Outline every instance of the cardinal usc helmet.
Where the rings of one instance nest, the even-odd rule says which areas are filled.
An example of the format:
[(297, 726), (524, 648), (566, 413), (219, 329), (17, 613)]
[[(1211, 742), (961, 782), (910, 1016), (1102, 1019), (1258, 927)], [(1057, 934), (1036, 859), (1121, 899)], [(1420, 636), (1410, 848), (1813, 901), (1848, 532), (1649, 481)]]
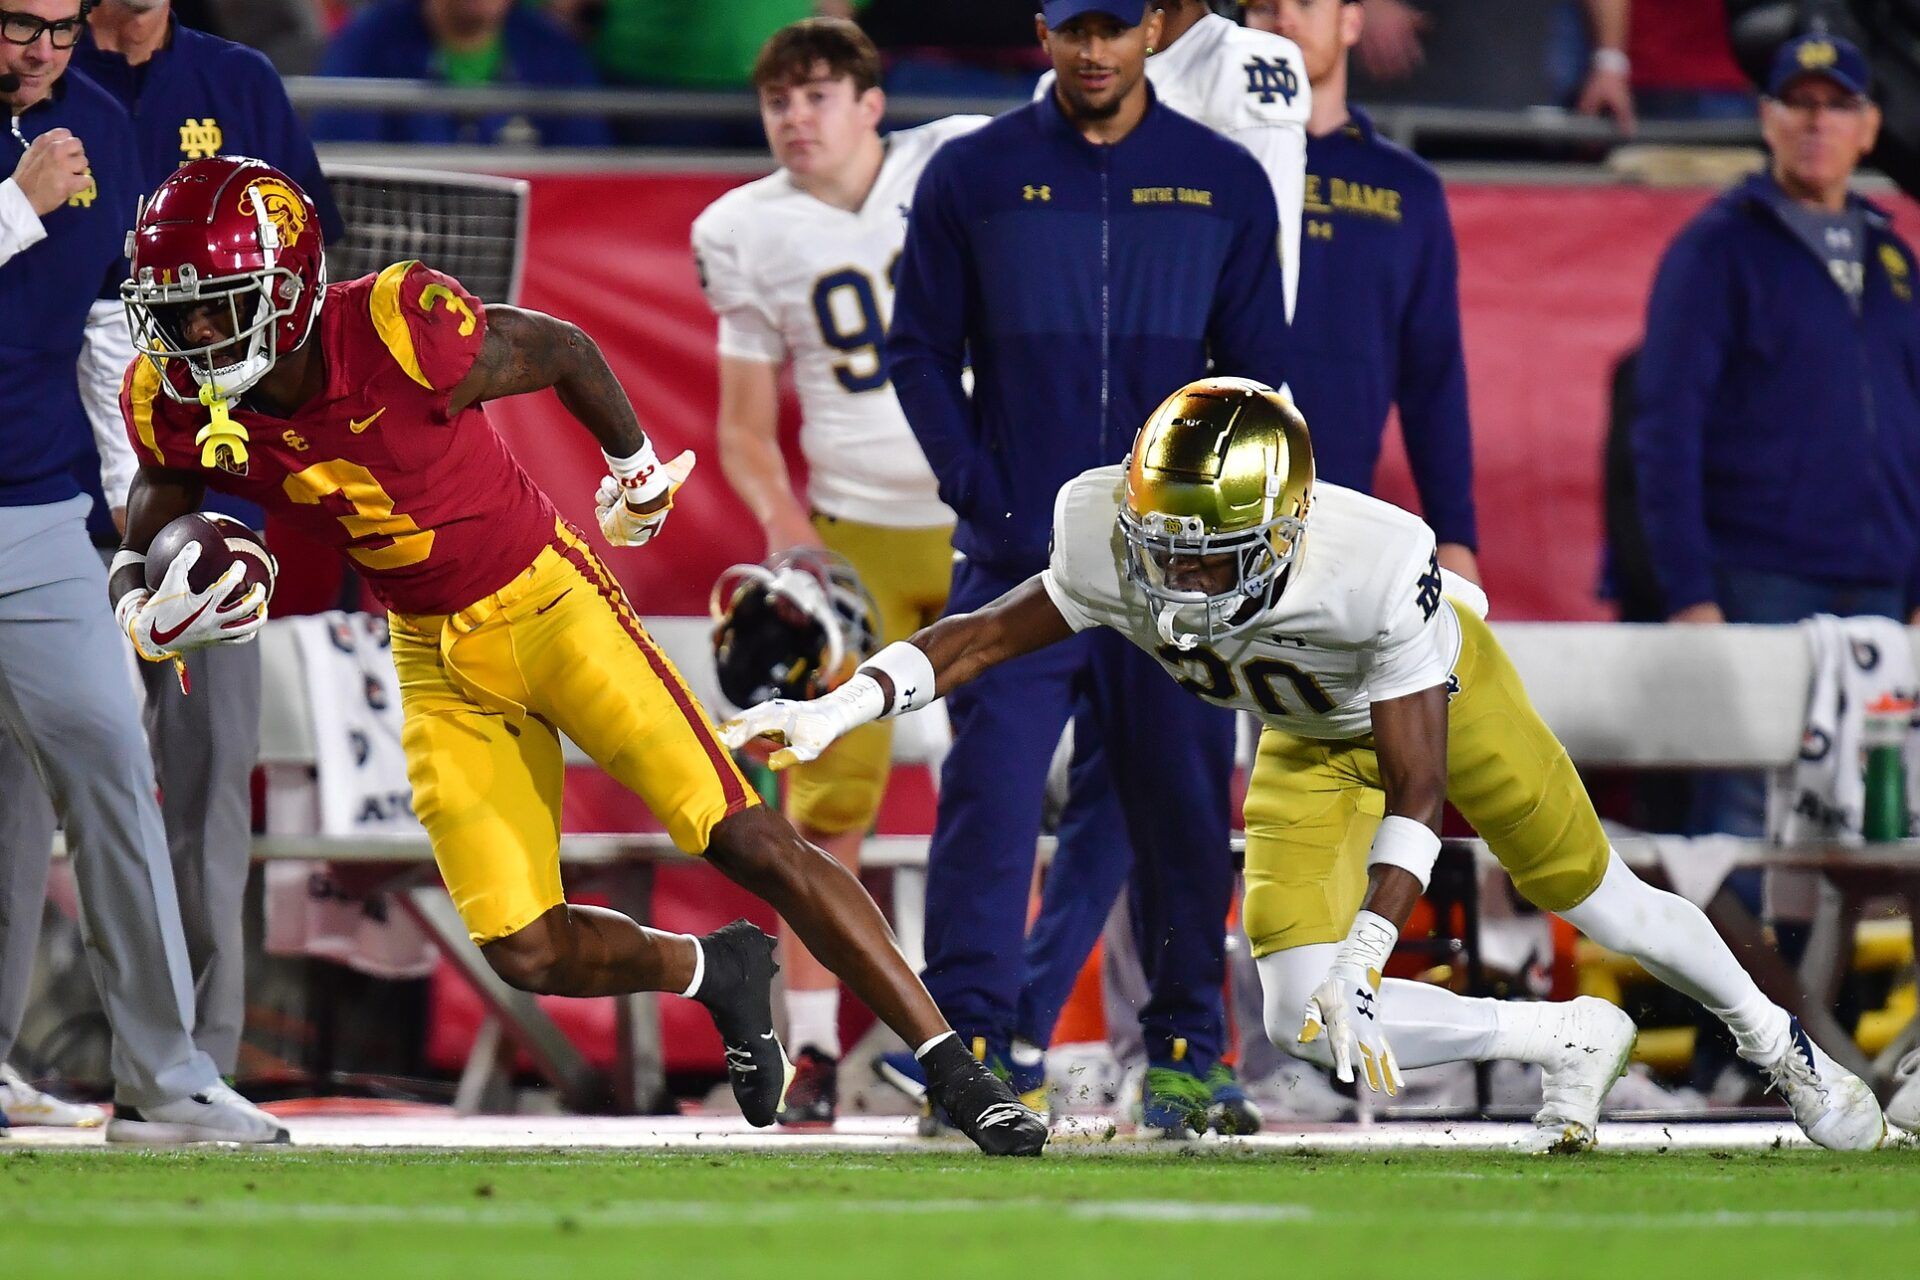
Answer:
[[(196, 400), (167, 377), (164, 361), (183, 360), (205, 398), (228, 400), (254, 384), (309, 337), (324, 300), (326, 279), (324, 249), (318, 214), (310, 198), (290, 177), (261, 161), (236, 155), (193, 160), (178, 169), (144, 202), (127, 246), (132, 275), (120, 288), (138, 353), (157, 364), (162, 388), (177, 401)], [(188, 317), (208, 304), (215, 305), (214, 326), (226, 335), (197, 346), (185, 337)]]
[[(1127, 462), (1125, 497), (1118, 517), (1127, 550), (1126, 571), (1155, 607), (1157, 627), (1163, 639), (1182, 648), (1229, 638), (1251, 628), (1284, 584), (1284, 573), (1299, 554), (1312, 499), (1314, 468), (1308, 428), (1288, 397), (1256, 381), (1216, 377), (1192, 383), (1171, 395), (1140, 430)], [(1235, 574), (1211, 590), (1176, 585), (1179, 568), (1202, 566), (1231, 556)]]
[(716, 665), (721, 691), (734, 706), (744, 708), (772, 699), (810, 700), (832, 690), (878, 650), (881, 630), (877, 606), (851, 565), (838, 554), (818, 549), (802, 548), (776, 554), (761, 564), (736, 564), (723, 572), (709, 595)]

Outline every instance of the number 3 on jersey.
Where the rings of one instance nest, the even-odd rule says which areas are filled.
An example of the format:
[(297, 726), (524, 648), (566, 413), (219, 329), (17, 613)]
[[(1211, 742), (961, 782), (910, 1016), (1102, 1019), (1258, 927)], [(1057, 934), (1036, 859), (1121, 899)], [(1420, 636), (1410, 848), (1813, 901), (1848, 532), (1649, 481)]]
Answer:
[[(877, 390), (889, 384), (881, 347), (887, 329), (880, 313), (874, 282), (866, 272), (850, 266), (823, 276), (815, 284), (811, 301), (824, 343), (849, 357), (833, 366), (836, 378), (846, 391), (857, 394)], [(889, 286), (899, 260), (897, 255), (889, 270)]]
[(348, 554), (359, 563), (372, 570), (394, 570), (425, 561), (431, 553), (435, 535), (433, 530), (420, 530), (412, 517), (394, 511), (392, 498), (366, 468), (343, 459), (315, 464), (287, 477), (282, 485), (290, 500), (305, 505), (320, 505), (324, 500), (337, 494), (352, 510), (336, 517), (355, 540), (381, 538), (390, 540), (386, 547), (349, 546)]

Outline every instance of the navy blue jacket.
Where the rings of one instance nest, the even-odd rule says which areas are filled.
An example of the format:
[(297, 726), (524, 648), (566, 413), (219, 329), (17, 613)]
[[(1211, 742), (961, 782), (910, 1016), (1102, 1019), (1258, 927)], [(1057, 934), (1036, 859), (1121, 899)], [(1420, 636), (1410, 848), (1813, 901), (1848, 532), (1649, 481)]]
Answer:
[[(363, 10), (340, 30), (326, 51), (319, 73), (330, 76), (438, 80), (434, 40), (420, 13), (419, 0), (381, 0)], [(588, 86), (599, 83), (589, 56), (563, 29), (543, 14), (516, 4), (508, 13), (503, 36), (505, 56), (500, 82), (553, 87)], [(332, 110), (315, 113), (313, 135), (324, 141), (414, 143), (491, 142), (509, 120), (505, 115), (472, 120), (418, 113)], [(597, 117), (540, 117), (531, 121), (543, 145), (584, 147), (609, 145), (613, 139), (606, 122)]]
[(1349, 123), (1323, 137), (1309, 137), (1300, 277), (1289, 372), (1290, 388), (1312, 432), (1317, 475), (1333, 483), (1371, 493), (1390, 408), (1399, 405), (1401, 428), (1425, 517), (1440, 542), (1477, 546), (1467, 385), (1458, 295), (1458, 258), (1443, 186), (1431, 166), (1376, 132), (1369, 118), (1356, 108)]
[[(1012, 577), (1036, 573), (1045, 565), (1055, 494), (1068, 478), (1124, 458), (1138, 430), (1169, 393), (1210, 371), (1278, 384), (1287, 379), (1284, 285), (1277, 249), (1278, 216), (1268, 179), (1246, 149), (1154, 101), (1139, 125), (1116, 146), (1086, 141), (1048, 95), (944, 146), (930, 162), (915, 193), (887, 351), (895, 391), (948, 503), (960, 517), (954, 544), (967, 557)], [(962, 389), (961, 371), (971, 362), (975, 383), (970, 400)]]
[[(76, 370), (91, 305), (99, 299), (115, 299), (126, 272), (124, 248), (142, 190), (130, 120), (109, 94), (70, 68), (55, 85), (53, 96), (23, 113), (18, 124), (29, 142), (57, 126), (71, 130), (85, 145), (95, 187), (41, 218), (47, 237), (0, 265), (0, 505), (36, 505), (61, 501), (83, 492), (75, 474), (94, 453), (91, 428), (80, 397)], [(10, 174), (21, 152), (10, 134), (0, 130), (0, 167)]]
[(1903, 586), (1910, 602), (1920, 599), (1920, 323), (1914, 257), (1878, 208), (1850, 196), (1868, 215), (1865, 287), (1860, 315), (1821, 262), (1777, 212), (1787, 198), (1769, 175), (1757, 175), (1716, 200), (1683, 229), (1662, 260), (1651, 295), (1632, 437), (1641, 510), (1653, 561), (1670, 612), (1715, 599), (1715, 566), (1768, 570), (1836, 584)]
[[(151, 194), (181, 163), (210, 154), (244, 155), (271, 163), (296, 181), (314, 201), (326, 242), (342, 239), (346, 231), (312, 145), (272, 64), (259, 51), (171, 21), (167, 43), (142, 65), (130, 65), (123, 55), (100, 50), (88, 29), (74, 51), (72, 64), (115, 97), (132, 118), (139, 150), (143, 190)], [(82, 486), (97, 498), (90, 529), (97, 537), (117, 542), (104, 502), (100, 501), (98, 459), (91, 454), (80, 467)], [(255, 528), (262, 527), (263, 513), (253, 504), (209, 491), (205, 507), (231, 515)]]

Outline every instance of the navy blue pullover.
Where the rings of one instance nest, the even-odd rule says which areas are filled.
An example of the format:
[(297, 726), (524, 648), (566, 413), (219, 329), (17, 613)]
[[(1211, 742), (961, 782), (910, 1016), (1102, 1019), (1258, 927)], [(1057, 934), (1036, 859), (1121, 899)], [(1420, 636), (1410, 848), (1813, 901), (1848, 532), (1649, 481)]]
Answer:
[(1389, 411), (1395, 404), (1425, 518), (1441, 542), (1477, 546), (1467, 385), (1458, 295), (1458, 257), (1443, 187), (1435, 170), (1410, 152), (1377, 134), (1366, 114), (1354, 107), (1348, 124), (1308, 141), (1301, 269), (1289, 372), (1290, 388), (1312, 432), (1317, 473), (1324, 480), (1371, 493)]
[[(126, 270), (123, 253), (142, 189), (132, 128), (125, 112), (104, 90), (71, 68), (57, 82), (51, 97), (24, 112), (18, 123), (28, 142), (54, 128), (66, 127), (84, 144), (95, 187), (41, 218), (47, 237), (0, 264), (0, 505), (38, 505), (61, 501), (83, 492), (75, 473), (94, 455), (93, 433), (80, 397), (77, 370), (89, 311), (95, 300), (116, 299)], [(0, 114), (0, 170), (10, 174), (21, 152)]]
[[(1210, 371), (1278, 384), (1287, 379), (1287, 331), (1275, 201), (1266, 175), (1246, 149), (1152, 100), (1140, 124), (1116, 145), (1086, 141), (1050, 95), (946, 144), (930, 162), (914, 198), (887, 352), (895, 390), (948, 504), (959, 514), (955, 547), (974, 561), (1011, 577), (1037, 573), (1045, 566), (1055, 494), (1068, 478), (1124, 458), (1137, 431), (1167, 395)], [(969, 362), (976, 382), (970, 399), (960, 379)]]
[(1632, 436), (1640, 504), (1653, 562), (1670, 612), (1716, 599), (1715, 567), (1767, 570), (1835, 584), (1903, 587), (1910, 605), (1920, 601), (1920, 319), (1913, 252), (1893, 233), (1885, 213), (1857, 196), (1848, 199), (1866, 213), (1865, 279), (1860, 311), (1778, 211), (1788, 198), (1769, 174), (1752, 177), (1713, 202), (1684, 228), (1662, 259), (1650, 300)]

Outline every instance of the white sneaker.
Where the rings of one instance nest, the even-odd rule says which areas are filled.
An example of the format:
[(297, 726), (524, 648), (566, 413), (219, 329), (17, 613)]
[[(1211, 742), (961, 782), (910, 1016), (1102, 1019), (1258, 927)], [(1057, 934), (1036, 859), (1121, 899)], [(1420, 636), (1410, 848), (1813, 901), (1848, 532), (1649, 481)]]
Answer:
[(0, 1115), (13, 1126), (34, 1126), (68, 1128), (93, 1128), (104, 1124), (107, 1118), (105, 1110), (97, 1105), (69, 1102), (37, 1089), (27, 1082), (10, 1064), (0, 1063)]
[(1886, 1134), (1886, 1123), (1876, 1097), (1864, 1082), (1832, 1060), (1803, 1030), (1797, 1018), (1791, 1018), (1786, 1051), (1775, 1062), (1758, 1064), (1769, 1078), (1770, 1088), (1778, 1091), (1788, 1103), (1799, 1126), (1814, 1143), (1831, 1150), (1871, 1150), (1880, 1146)]
[(1885, 1113), (1887, 1121), (1911, 1133), (1920, 1134), (1920, 1048), (1905, 1055), (1894, 1071), (1894, 1079), (1898, 1087), (1886, 1106)]
[(190, 1097), (146, 1108), (116, 1107), (116, 1114), (106, 1127), (106, 1142), (148, 1145), (177, 1145), (202, 1142), (226, 1142), (252, 1144), (284, 1144), (291, 1141), (287, 1129), (274, 1117), (258, 1108), (222, 1082)]
[(1551, 1016), (1542, 1081), (1543, 1105), (1533, 1118), (1533, 1130), (1524, 1146), (1539, 1154), (1571, 1154), (1595, 1147), (1600, 1110), (1612, 1086), (1626, 1070), (1637, 1034), (1636, 1025), (1626, 1013), (1609, 1002), (1593, 997), (1580, 997), (1566, 1003), (1547, 1006)]

